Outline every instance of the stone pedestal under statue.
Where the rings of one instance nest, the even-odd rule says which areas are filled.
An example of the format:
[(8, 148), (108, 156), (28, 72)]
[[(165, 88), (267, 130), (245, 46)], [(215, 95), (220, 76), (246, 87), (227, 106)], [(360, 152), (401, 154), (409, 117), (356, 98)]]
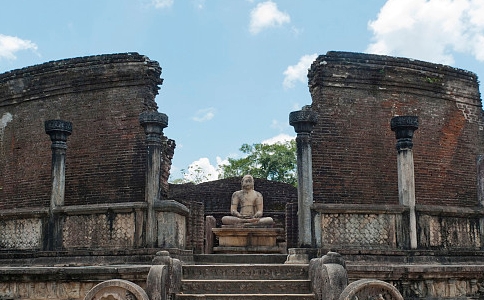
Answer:
[[(222, 228), (212, 228), (212, 231), (219, 240), (219, 246), (213, 248), (213, 253), (280, 253), (281, 251), (277, 244), (277, 237), (285, 231), (281, 228), (274, 228), (274, 220), (270, 217), (263, 217), (263, 198), (262, 194), (254, 190), (254, 178), (250, 175), (246, 175), (242, 178), (241, 185), (242, 189), (233, 193), (231, 201), (230, 212), (231, 215), (222, 217)], [(240, 205), (240, 212), (238, 210)]]
[(283, 228), (263, 227), (252, 227), (244, 226), (246, 227), (234, 226), (224, 226), (221, 228), (213, 228), (212, 231), (218, 239), (219, 243), (219, 247), (214, 247), (213, 251), (216, 253), (281, 253), (281, 249), (277, 244), (277, 237), (283, 233)]

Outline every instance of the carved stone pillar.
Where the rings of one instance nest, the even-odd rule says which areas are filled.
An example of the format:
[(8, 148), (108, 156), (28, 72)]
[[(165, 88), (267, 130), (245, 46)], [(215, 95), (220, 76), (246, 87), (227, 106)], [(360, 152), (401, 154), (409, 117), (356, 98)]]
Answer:
[(311, 147), (311, 134), (313, 127), (317, 122), (317, 115), (311, 110), (310, 106), (305, 106), (302, 110), (291, 112), (289, 116), (289, 122), (294, 128), (297, 135), (296, 139), (297, 147), (297, 161), (298, 183), (298, 247), (312, 247), (312, 240), (311, 212), (310, 208), (313, 202), (312, 160)]
[(145, 176), (146, 174), (145, 195), (145, 200), (148, 206), (146, 224), (146, 247), (156, 247), (157, 241), (157, 223), (156, 214), (153, 206), (156, 200), (160, 200), (160, 182), (162, 157), (161, 152), (163, 136), (163, 129), (167, 127), (168, 123), (168, 116), (162, 113), (154, 112), (144, 112), (140, 114), (139, 119), (140, 123), (144, 128), (146, 135), (147, 155)]
[(484, 156), (483, 154), (479, 154), (476, 161), (477, 167), (477, 176), (478, 180), (477, 183), (478, 191), (477, 193), (478, 197), (479, 205), (484, 207)]
[(52, 151), (52, 167), (51, 171), (52, 177), (52, 189), (50, 205), (51, 209), (64, 204), (65, 184), (65, 159), (67, 147), (67, 138), (72, 132), (72, 123), (67, 121), (59, 120), (49, 120), (44, 122), (45, 128), (45, 132), (50, 136), (52, 143), (51, 147)]
[(415, 190), (414, 167), (413, 154), (412, 150), (413, 146), (413, 140), (414, 131), (418, 129), (418, 116), (398, 116), (391, 119), (391, 130), (395, 132), (396, 139), (397, 158), (398, 180), (399, 200), (399, 204), (409, 207), (409, 221), (410, 245), (411, 249), (417, 249), (417, 234), (415, 208)]
[(60, 207), (64, 205), (65, 185), (65, 162), (67, 146), (67, 138), (72, 132), (72, 123), (64, 120), (49, 120), (44, 122), (45, 131), (50, 137), (52, 142), (51, 146), (52, 154), (52, 162), (51, 173), (52, 187), (49, 214), (49, 220), (47, 225), (45, 228), (43, 246), (44, 250), (56, 250), (62, 248), (62, 235), (63, 217), (56, 212), (56, 208)]

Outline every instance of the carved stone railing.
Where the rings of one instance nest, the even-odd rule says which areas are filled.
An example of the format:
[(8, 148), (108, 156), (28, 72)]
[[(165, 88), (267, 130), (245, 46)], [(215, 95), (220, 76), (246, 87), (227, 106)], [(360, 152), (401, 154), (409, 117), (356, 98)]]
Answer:
[(484, 208), (480, 207), (472, 208), (450, 207), (440, 206), (416, 205), (418, 238), (418, 249), (439, 249), (462, 250), (472, 251), (481, 250), (484, 248), (482, 221), (484, 217)]
[(318, 248), (328, 249), (357, 248), (398, 249), (402, 248), (407, 242), (402, 231), (402, 216), (406, 211), (405, 206), (395, 205), (373, 205), (369, 206), (359, 205), (327, 204), (315, 203), (313, 206), (314, 213), (315, 233), (315, 242)]
[(41, 250), (43, 246), (43, 227), (47, 224), (49, 216), (48, 217), (49, 209), (47, 208), (32, 208), (30, 209), (25, 209), (3, 210), (0, 214), (0, 250)]
[[(314, 212), (315, 242), (318, 248), (327, 249), (355, 249), (363, 247), (367, 249), (378, 249), (399, 251), (410, 249), (410, 239), (407, 225), (409, 208), (402, 205), (360, 205), (315, 203), (312, 208)], [(484, 207), (466, 208), (420, 205), (416, 205), (417, 250), (429, 250), (446, 249), (446, 251), (475, 251), (484, 249), (484, 242), (481, 221), (484, 217)]]
[(53, 213), (63, 216), (62, 229), (62, 249), (74, 249), (79, 248), (90, 249), (104, 249), (117, 248), (132, 249), (142, 247), (143, 222), (146, 210), (146, 203), (142, 202), (134, 202), (130, 203), (105, 204), (91, 205), (67, 206), (56, 208)]
[[(128, 203), (118, 203), (68, 206), (58, 206), (52, 209), (51, 213), (59, 220), (59, 249), (65, 250), (74, 249), (95, 249), (99, 251), (119, 248), (126, 249), (136, 249), (144, 247), (143, 238), (147, 206), (147, 202), (130, 202)], [(43, 250), (45, 244), (52, 238), (48, 233), (47, 229), (49, 222), (49, 208), (33, 208), (31, 209), (13, 209), (0, 212), (0, 250), (14, 251), (19, 250)], [(163, 248), (185, 249), (187, 207), (177, 202), (169, 200), (164, 200), (156, 203), (154, 208), (156, 225), (159, 243), (156, 247)], [(166, 226), (167, 223), (174, 226)]]

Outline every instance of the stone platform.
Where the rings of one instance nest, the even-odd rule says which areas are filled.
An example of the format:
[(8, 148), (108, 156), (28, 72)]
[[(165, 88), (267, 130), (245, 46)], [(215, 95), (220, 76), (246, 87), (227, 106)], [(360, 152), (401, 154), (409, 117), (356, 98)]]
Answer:
[(213, 249), (215, 253), (280, 253), (281, 251), (277, 244), (276, 237), (283, 233), (283, 228), (241, 227), (223, 227), (221, 228), (212, 228), (213, 232), (219, 240), (219, 246)]

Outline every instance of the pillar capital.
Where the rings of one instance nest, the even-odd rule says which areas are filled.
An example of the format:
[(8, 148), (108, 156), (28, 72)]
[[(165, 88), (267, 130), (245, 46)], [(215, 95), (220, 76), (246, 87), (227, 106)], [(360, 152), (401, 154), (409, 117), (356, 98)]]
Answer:
[(146, 111), (140, 114), (139, 119), (140, 124), (144, 129), (147, 136), (147, 142), (150, 143), (161, 144), (163, 133), (163, 129), (168, 126), (168, 115), (154, 111)]
[(390, 124), (391, 130), (395, 132), (395, 136), (397, 140), (396, 147), (397, 151), (406, 150), (411, 150), (413, 146), (413, 140), (414, 131), (418, 129), (419, 124), (418, 123), (418, 116), (397, 116), (392, 118)]
[(141, 113), (139, 117), (139, 119), (140, 125), (144, 127), (147, 134), (150, 133), (162, 133), (162, 130), (168, 126), (168, 117), (166, 114), (153, 111), (146, 111), (142, 113)]
[(62, 148), (66, 149), (67, 138), (72, 132), (72, 123), (68, 121), (60, 120), (56, 119), (54, 120), (49, 120), (45, 121), (44, 125), (46, 134), (50, 134), (49, 135), (51, 139), (53, 148)]
[(310, 106), (305, 106), (302, 110), (294, 111), (289, 114), (289, 124), (294, 127), (296, 133), (308, 134), (312, 132), (314, 126), (317, 122), (317, 114), (311, 110)]

